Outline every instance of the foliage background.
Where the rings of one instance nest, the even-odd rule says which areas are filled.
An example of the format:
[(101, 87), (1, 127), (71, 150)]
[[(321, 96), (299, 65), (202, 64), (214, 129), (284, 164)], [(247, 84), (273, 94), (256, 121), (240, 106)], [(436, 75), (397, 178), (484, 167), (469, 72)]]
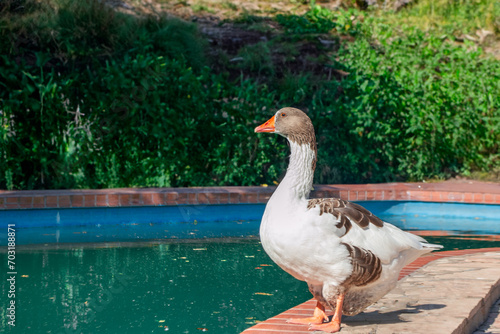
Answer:
[[(27, 189), (247, 185), (278, 182), (285, 170), (288, 151), (282, 138), (254, 134), (252, 129), (284, 106), (295, 106), (307, 111), (315, 125), (320, 153), (316, 183), (345, 183), (407, 181), (456, 176), (498, 178), (500, 171), (499, 147), (500, 131), (500, 65), (497, 59), (484, 51), (498, 42), (500, 9), (494, 1), (429, 2), (423, 1), (397, 12), (375, 8), (362, 11), (352, 3), (333, 9), (315, 4), (297, 4), (297, 13), (260, 12), (257, 16), (244, 11), (222, 22), (262, 37), (235, 50), (215, 49), (198, 25), (162, 13), (132, 15), (95, 0), (72, 1), (66, 0), (13, 0), (0, 4), (0, 189)], [(199, 12), (210, 11), (210, 7), (198, 6)], [(226, 10), (239, 10), (226, 4)]]

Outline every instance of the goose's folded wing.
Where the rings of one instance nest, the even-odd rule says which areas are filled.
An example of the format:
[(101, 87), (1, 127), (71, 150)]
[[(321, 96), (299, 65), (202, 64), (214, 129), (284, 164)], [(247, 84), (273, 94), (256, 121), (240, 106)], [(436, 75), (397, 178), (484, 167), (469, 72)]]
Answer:
[(341, 239), (343, 243), (363, 249), (372, 253), (379, 257), (382, 263), (388, 263), (400, 256), (403, 251), (413, 248), (417, 251), (425, 249), (425, 239), (403, 231), (389, 223), (383, 221), (368, 210), (358, 204), (335, 198), (322, 198), (308, 200), (308, 210), (322, 216), (321, 223), (335, 226), (335, 235)]

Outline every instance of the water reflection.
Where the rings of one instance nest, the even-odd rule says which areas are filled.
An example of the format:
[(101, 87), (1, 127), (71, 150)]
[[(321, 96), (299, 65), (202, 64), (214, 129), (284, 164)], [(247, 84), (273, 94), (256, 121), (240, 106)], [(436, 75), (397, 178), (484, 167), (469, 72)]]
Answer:
[[(234, 243), (162, 243), (104, 247), (89, 247), (75, 246), (56, 249), (35, 249), (17, 252), (17, 264), (16, 327), (9, 327), (3, 309), (0, 316), (0, 323), (7, 333), (26, 333), (30, 331), (38, 333), (150, 333), (170, 331), (176, 333), (197, 333), (204, 328), (217, 333), (236, 333), (260, 320), (265, 319), (310, 298), (306, 284), (297, 281), (273, 265), (257, 241)], [(3, 296), (7, 290), (7, 283), (3, 280), (0, 284)], [(6, 262), (6, 253), (0, 253), (0, 261)]]

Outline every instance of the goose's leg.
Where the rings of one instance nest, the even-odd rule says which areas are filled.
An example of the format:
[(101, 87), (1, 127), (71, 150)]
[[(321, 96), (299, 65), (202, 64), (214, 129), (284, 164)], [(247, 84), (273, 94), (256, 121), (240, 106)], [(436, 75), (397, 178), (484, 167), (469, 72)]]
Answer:
[(309, 330), (320, 330), (329, 333), (335, 333), (339, 331), (340, 331), (343, 304), (345, 293), (343, 293), (338, 296), (336, 303), (336, 307), (334, 315), (331, 322), (323, 324), (312, 324), (309, 328)]
[(312, 317), (302, 318), (292, 318), (286, 321), (289, 323), (304, 324), (322, 324), (324, 320), (325, 321), (328, 321), (328, 317), (325, 313), (325, 309), (323, 305), (319, 302), (317, 302), (314, 312)]

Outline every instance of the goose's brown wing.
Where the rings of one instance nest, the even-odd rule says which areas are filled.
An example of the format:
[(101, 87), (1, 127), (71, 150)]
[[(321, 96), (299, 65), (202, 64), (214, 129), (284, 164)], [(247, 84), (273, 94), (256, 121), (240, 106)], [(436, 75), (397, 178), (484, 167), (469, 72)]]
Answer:
[(307, 209), (311, 209), (319, 205), (320, 215), (326, 214), (330, 214), (334, 216), (338, 222), (335, 226), (340, 229), (344, 226), (345, 230), (344, 235), (348, 233), (354, 223), (358, 225), (362, 228), (367, 228), (371, 224), (381, 228), (384, 224), (383, 221), (374, 215), (369, 211), (360, 205), (337, 198), (323, 198), (319, 199), (309, 199)]

